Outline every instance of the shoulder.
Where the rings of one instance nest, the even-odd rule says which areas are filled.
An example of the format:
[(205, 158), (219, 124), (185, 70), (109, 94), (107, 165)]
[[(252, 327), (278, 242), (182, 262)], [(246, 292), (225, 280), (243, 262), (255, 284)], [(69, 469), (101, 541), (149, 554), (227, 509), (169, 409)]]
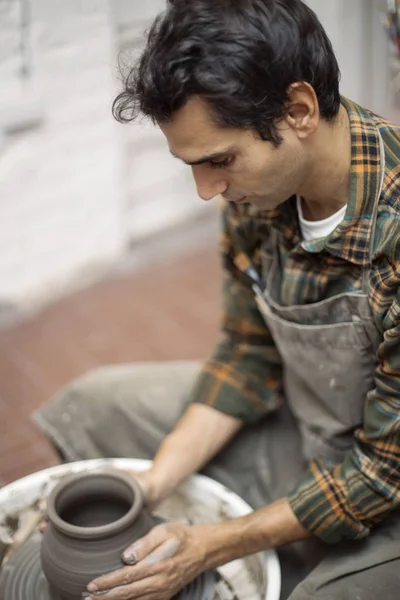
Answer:
[(375, 231), (374, 256), (385, 260), (392, 265), (393, 269), (398, 270), (400, 266), (400, 205), (399, 192), (388, 194), (383, 194), (377, 210), (377, 217)]
[(385, 157), (385, 168), (382, 195), (381, 199), (384, 205), (391, 208), (394, 214), (400, 214), (400, 127), (384, 119), (375, 116), (376, 123), (383, 142)]

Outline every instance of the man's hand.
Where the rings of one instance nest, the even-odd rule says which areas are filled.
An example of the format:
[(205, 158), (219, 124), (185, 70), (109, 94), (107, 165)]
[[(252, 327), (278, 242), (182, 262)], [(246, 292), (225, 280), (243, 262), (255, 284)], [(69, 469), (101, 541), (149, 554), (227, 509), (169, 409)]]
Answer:
[(155, 527), (150, 533), (127, 549), (123, 557), (124, 562), (133, 564), (108, 575), (98, 578), (88, 586), (87, 598), (94, 600), (97, 595), (106, 600), (169, 600), (191, 581), (202, 572), (219, 566), (231, 561), (260, 551), (309, 538), (311, 534), (303, 527), (294, 514), (287, 499), (282, 499), (262, 509), (253, 512), (245, 516), (215, 524), (193, 526), (177, 523), (171, 523)]
[(164, 495), (155, 473), (152, 468), (142, 471), (124, 471), (138, 483), (142, 491), (144, 497), (144, 501), (147, 506), (151, 508), (158, 504), (163, 499)]
[(98, 593), (103, 600), (133, 600), (137, 598), (141, 600), (170, 600), (190, 582), (206, 569), (207, 544), (209, 537), (209, 526), (194, 526), (178, 523), (168, 523), (156, 527), (146, 536), (128, 548), (123, 555), (124, 562), (130, 564), (117, 571), (99, 578), (89, 585), (87, 598), (95, 599)]
[[(155, 457), (151, 467), (148, 471), (137, 473), (133, 472), (132, 475), (137, 478), (143, 489), (147, 502), (150, 506), (155, 504), (169, 495), (182, 481), (207, 464), (236, 435), (243, 425), (242, 421), (202, 404), (191, 404), (172, 432), (166, 436)], [(201, 436), (197, 436), (199, 431), (203, 432)]]

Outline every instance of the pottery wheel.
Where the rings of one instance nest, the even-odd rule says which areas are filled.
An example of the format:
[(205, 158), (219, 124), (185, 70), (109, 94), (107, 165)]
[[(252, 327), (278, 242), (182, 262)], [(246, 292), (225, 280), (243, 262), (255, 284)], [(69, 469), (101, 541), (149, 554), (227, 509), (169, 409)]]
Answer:
[(41, 534), (35, 534), (19, 548), (14, 552), (6, 565), (2, 567), (0, 578), (0, 597), (9, 600), (61, 600), (59, 596), (50, 595), (49, 587), (41, 568), (40, 555)]
[[(40, 555), (41, 534), (37, 533), (33, 536), (14, 552), (7, 564), (1, 568), (0, 577), (0, 598), (6, 600), (62, 600), (60, 596), (50, 593), (49, 587), (41, 568)], [(191, 583), (174, 600), (214, 600), (215, 576), (213, 572), (206, 572)]]

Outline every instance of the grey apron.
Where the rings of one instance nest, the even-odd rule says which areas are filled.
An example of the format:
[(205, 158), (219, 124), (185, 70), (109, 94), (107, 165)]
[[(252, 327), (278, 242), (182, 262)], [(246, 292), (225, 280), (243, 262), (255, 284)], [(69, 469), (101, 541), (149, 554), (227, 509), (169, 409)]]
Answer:
[[(262, 249), (264, 290), (254, 284), (257, 304), (280, 354), (283, 365), (285, 397), (299, 428), (304, 459), (320, 457), (330, 466), (341, 461), (353, 444), (354, 430), (362, 425), (364, 407), (367, 393), (373, 388), (377, 349), (382, 339), (375, 325), (368, 298), (370, 265), (362, 271), (362, 284), (360, 293), (350, 292), (307, 305), (285, 306), (280, 303), (281, 277), (279, 244), (281, 235), (274, 229), (269, 240)], [(383, 142), (379, 135), (382, 171), (380, 189), (375, 202), (374, 224), (376, 220), (378, 203), (383, 184), (385, 157)], [(373, 234), (370, 241), (370, 260), (373, 252)]]

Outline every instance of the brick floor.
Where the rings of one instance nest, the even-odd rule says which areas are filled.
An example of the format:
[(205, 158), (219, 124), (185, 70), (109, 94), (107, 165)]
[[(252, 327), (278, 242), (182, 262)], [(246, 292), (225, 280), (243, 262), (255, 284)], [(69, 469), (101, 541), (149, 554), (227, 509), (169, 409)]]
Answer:
[(103, 282), (53, 304), (40, 314), (21, 324), (0, 332), (0, 484), (9, 482), (36, 470), (55, 464), (57, 459), (46, 440), (30, 421), (30, 414), (55, 391), (71, 379), (94, 367), (107, 364), (142, 360), (146, 361), (204, 357), (209, 353), (217, 334), (220, 312), (220, 278), (217, 251), (213, 248), (193, 251), (189, 254), (168, 259), (145, 270)]

